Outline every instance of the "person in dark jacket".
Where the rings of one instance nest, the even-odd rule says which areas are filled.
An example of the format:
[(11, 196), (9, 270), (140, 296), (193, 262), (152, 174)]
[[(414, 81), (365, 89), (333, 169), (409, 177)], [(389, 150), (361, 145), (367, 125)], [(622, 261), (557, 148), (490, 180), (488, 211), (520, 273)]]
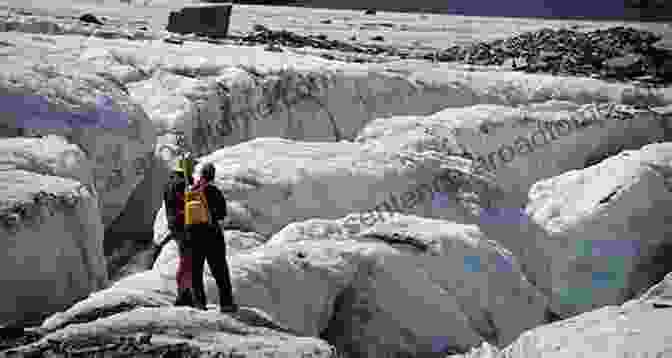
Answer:
[(191, 190), (204, 192), (211, 219), (210, 223), (189, 225), (186, 228), (188, 239), (193, 245), (193, 285), (197, 308), (205, 309), (206, 301), (203, 273), (206, 258), (219, 290), (220, 312), (225, 313), (236, 312), (239, 308), (234, 302), (231, 282), (226, 253), (226, 247), (224, 237), (218, 222), (226, 217), (227, 213), (226, 201), (220, 190), (212, 184), (215, 177), (215, 168), (213, 164), (207, 162), (201, 169), (198, 183)]
[(187, 238), (184, 222), (184, 194), (187, 182), (184, 165), (184, 161), (180, 160), (174, 170), (169, 182), (165, 185), (164, 192), (164, 199), (168, 226), (170, 233), (169, 239), (174, 239), (178, 247), (179, 260), (176, 276), (178, 290), (177, 295), (176, 306), (195, 306), (195, 300), (192, 287), (193, 282), (192, 277), (193, 266), (192, 259), (192, 248)]

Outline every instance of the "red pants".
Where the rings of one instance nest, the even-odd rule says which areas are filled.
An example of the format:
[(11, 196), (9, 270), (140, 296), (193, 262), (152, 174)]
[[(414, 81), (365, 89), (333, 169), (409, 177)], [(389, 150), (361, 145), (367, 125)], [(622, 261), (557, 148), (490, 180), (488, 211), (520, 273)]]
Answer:
[(192, 277), (193, 269), (192, 256), (187, 254), (181, 253), (179, 256), (178, 268), (177, 269), (176, 278), (178, 289), (192, 289)]

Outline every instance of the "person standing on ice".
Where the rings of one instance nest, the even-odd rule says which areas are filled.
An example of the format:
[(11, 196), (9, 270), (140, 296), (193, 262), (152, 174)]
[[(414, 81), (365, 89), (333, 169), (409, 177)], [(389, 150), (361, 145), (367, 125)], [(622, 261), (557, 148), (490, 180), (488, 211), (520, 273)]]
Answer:
[(195, 186), (187, 190), (185, 198), (185, 224), (188, 240), (192, 245), (193, 251), (193, 278), (192, 278), (196, 307), (206, 309), (206, 296), (204, 288), (203, 270), (206, 259), (216, 282), (219, 292), (220, 312), (225, 313), (237, 312), (238, 307), (234, 302), (231, 282), (226, 253), (226, 248), (224, 236), (218, 222), (226, 217), (227, 213), (226, 201), (222, 193), (216, 186), (212, 185), (215, 177), (215, 166), (211, 163), (205, 163), (200, 171), (200, 177)]
[(192, 286), (192, 272), (193, 268), (192, 259), (192, 248), (187, 236), (185, 228), (184, 214), (185, 206), (184, 197), (187, 186), (187, 168), (188, 162), (184, 159), (179, 159), (171, 177), (169, 181), (165, 186), (163, 195), (166, 209), (166, 215), (169, 231), (169, 238), (176, 241), (178, 248), (179, 261), (176, 275), (177, 285), (177, 298), (174, 304), (177, 306), (195, 306), (195, 301)]

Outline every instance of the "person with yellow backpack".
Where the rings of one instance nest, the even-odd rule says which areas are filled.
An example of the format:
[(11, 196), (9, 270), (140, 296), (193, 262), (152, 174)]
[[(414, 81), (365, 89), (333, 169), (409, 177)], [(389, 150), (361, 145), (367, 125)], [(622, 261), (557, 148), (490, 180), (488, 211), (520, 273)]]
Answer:
[(201, 168), (199, 181), (192, 187), (187, 188), (184, 196), (185, 208), (185, 226), (187, 237), (192, 249), (192, 284), (196, 307), (206, 309), (206, 299), (203, 274), (206, 259), (216, 282), (219, 293), (220, 312), (225, 313), (237, 312), (238, 307), (234, 302), (231, 282), (226, 253), (226, 247), (224, 237), (218, 222), (226, 217), (227, 213), (226, 201), (221, 191), (212, 184), (215, 177), (215, 166), (211, 163), (206, 163)]

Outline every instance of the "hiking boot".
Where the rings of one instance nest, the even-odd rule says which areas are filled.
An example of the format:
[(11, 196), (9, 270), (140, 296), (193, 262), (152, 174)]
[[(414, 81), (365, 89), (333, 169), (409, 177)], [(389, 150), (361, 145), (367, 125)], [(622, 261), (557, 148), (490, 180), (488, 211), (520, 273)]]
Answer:
[(220, 312), (223, 313), (232, 313), (237, 312), (239, 308), (237, 304), (232, 304), (230, 305), (226, 305), (220, 306)]

